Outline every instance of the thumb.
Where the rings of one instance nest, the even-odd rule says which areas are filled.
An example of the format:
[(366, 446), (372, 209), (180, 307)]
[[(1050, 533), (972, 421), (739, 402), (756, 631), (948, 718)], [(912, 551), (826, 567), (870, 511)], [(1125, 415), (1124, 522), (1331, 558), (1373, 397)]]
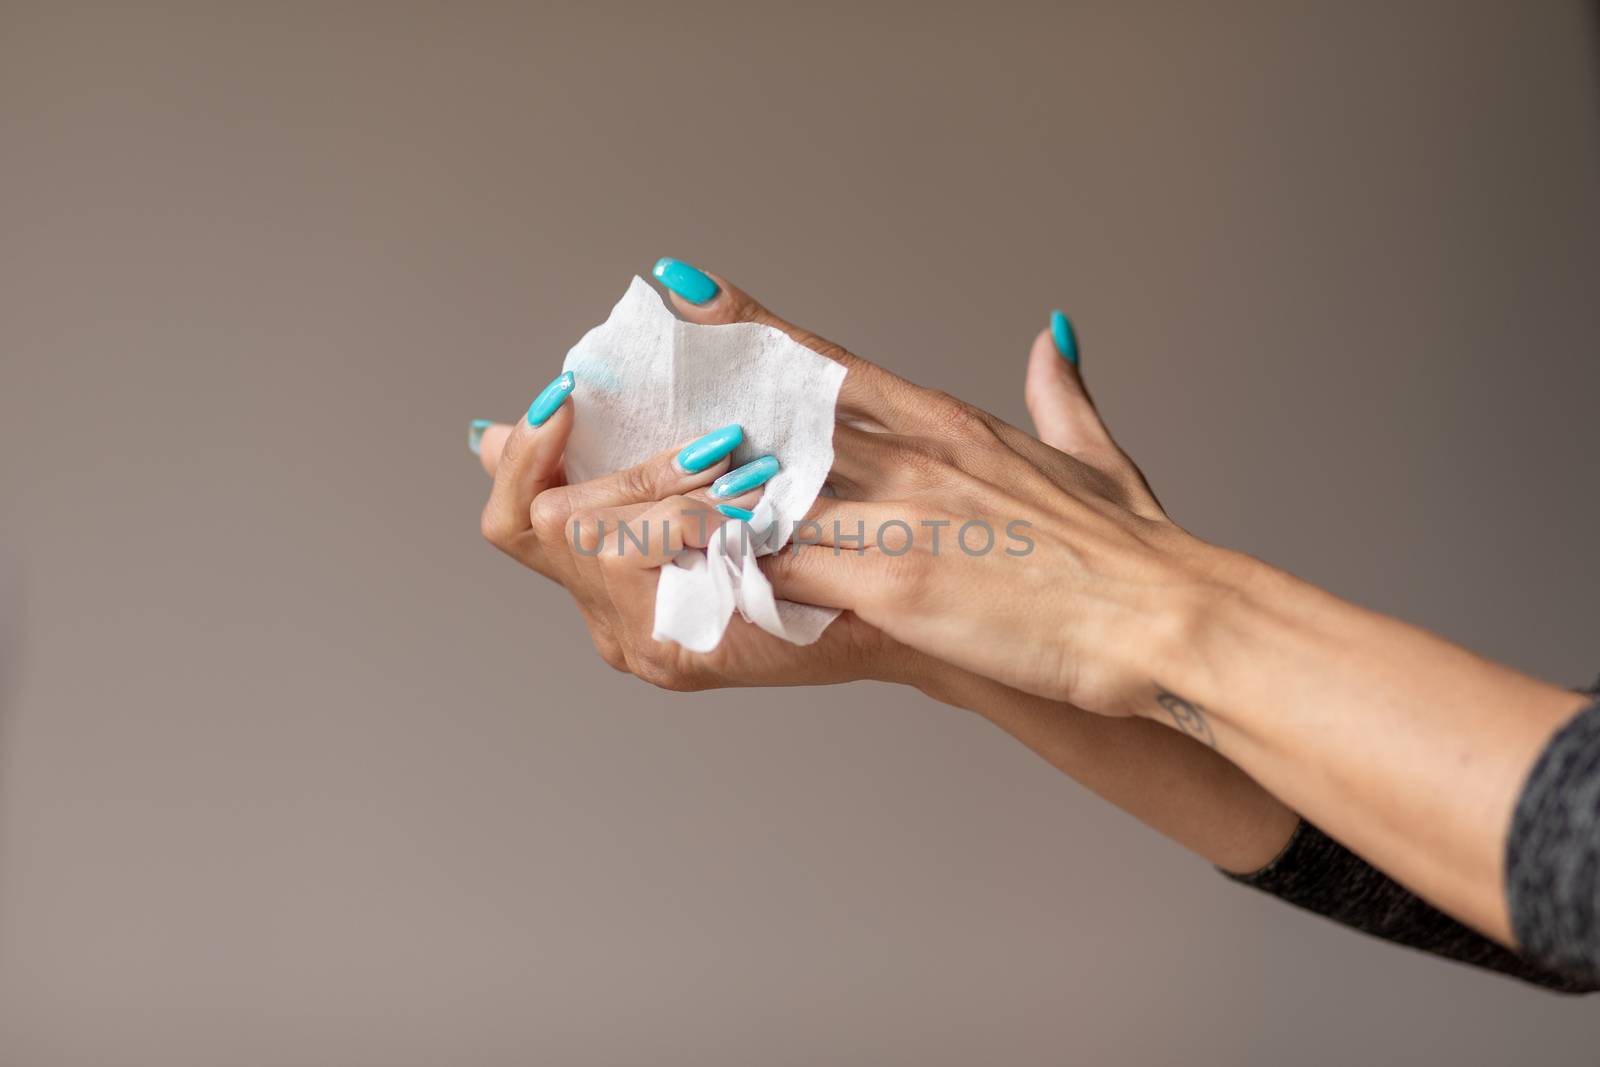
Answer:
[(1084, 386), (1079, 363), (1077, 337), (1070, 321), (1060, 310), (1052, 312), (1050, 325), (1036, 336), (1031, 349), (1025, 384), (1025, 401), (1041, 441), (1084, 462), (1112, 478), (1126, 493), (1125, 504), (1146, 517), (1166, 518), (1157, 499), (1137, 466), (1116, 444)]
[(1064, 452), (1075, 455), (1095, 455), (1116, 450), (1112, 440), (1084, 386), (1079, 367), (1077, 339), (1071, 323), (1061, 311), (1053, 311), (1049, 327), (1036, 334), (1030, 353), (1025, 383), (1025, 401), (1040, 440)]

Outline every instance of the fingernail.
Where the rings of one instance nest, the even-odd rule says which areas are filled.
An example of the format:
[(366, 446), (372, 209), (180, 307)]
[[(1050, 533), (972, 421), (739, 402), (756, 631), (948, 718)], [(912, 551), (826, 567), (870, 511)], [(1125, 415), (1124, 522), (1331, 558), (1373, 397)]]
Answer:
[(485, 419), (475, 419), (470, 423), (468, 440), (469, 450), (475, 455), (480, 453), (482, 438), (487, 428), (492, 424), (491, 420)]
[(737, 496), (761, 486), (779, 471), (780, 465), (774, 456), (767, 455), (752, 461), (722, 476), (712, 483), (710, 495), (715, 498), (727, 498)]
[(749, 522), (754, 518), (754, 512), (746, 509), (731, 505), (716, 505), (716, 511), (729, 518)]
[(527, 420), (531, 426), (538, 427), (550, 418), (573, 390), (575, 383), (574, 375), (569, 371), (561, 374), (542, 390), (530, 406), (527, 413)]
[(1050, 317), (1050, 326), (1054, 342), (1060, 356), (1075, 366), (1079, 363), (1078, 350), (1074, 331), (1069, 319), (1059, 310), (1053, 310)]
[(690, 302), (699, 305), (707, 303), (719, 293), (719, 287), (711, 278), (690, 264), (668, 257), (662, 257), (655, 265), (652, 272), (655, 278), (668, 288)]
[(730, 424), (707, 434), (685, 446), (677, 455), (675, 461), (679, 469), (686, 474), (698, 473), (725, 458), (743, 442), (742, 427), (738, 424)]

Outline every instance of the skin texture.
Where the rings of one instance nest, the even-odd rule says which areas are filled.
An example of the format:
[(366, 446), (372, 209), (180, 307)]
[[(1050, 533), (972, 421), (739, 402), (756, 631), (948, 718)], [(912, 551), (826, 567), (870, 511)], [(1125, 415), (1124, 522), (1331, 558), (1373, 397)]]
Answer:
[[(803, 648), (781, 641), (736, 617), (716, 651), (698, 656), (650, 639), (656, 566), (667, 556), (658, 550), (650, 558), (604, 550), (592, 558), (573, 551), (573, 522), (587, 552), (601, 520), (613, 531), (619, 518), (638, 519), (656, 500), (674, 498), (657, 517), (671, 517), (691, 535), (716, 529), (717, 515), (704, 516), (705, 487), (728, 469), (725, 461), (687, 477), (670, 465), (673, 449), (631, 471), (577, 486), (565, 484), (559, 457), (576, 415), (570, 400), (542, 426), (492, 424), (483, 433), (479, 459), (496, 482), (481, 520), (484, 536), (514, 559), (565, 586), (579, 606), (597, 648), (609, 664), (665, 688), (687, 691), (730, 686), (824, 684), (869, 678), (914, 685), (939, 702), (980, 713), (1089, 789), (1208, 860), (1233, 872), (1255, 870), (1280, 850), (1297, 822), (1297, 815), (1216, 752), (1151, 722), (1100, 717), (1059, 701), (1027, 694), (912, 649), (847, 610), (816, 644)], [(1042, 439), (1064, 449), (1110, 442), (1074, 368), (1058, 357), (1047, 332), (1041, 332), (1028, 358), (1026, 396)], [(764, 322), (854, 369), (867, 366), (828, 342), (778, 319), (741, 291), (717, 277), (721, 292), (704, 307), (672, 297), (682, 317), (701, 323)], [(876, 423), (863, 408), (873, 399), (848, 376), (841, 404), (858, 425)], [(759, 492), (735, 501), (751, 505)]]

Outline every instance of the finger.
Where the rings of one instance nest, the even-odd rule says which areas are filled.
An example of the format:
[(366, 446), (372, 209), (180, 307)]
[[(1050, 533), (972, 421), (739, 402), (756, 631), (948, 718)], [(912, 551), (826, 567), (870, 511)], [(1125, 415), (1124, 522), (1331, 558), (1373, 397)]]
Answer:
[(735, 505), (716, 503), (705, 498), (701, 490), (694, 494), (674, 496), (662, 501), (577, 513), (568, 525), (567, 538), (574, 551), (593, 558), (623, 550), (631, 560), (645, 554), (644, 566), (659, 566), (684, 548), (706, 548), (718, 531), (734, 519), (748, 520), (752, 513), (747, 509), (759, 501), (760, 491), (747, 494)]
[[(755, 459), (723, 474), (707, 484), (685, 490), (683, 494), (702, 508), (717, 509), (730, 507), (736, 512), (748, 510), (758, 501), (767, 482), (781, 470), (781, 465), (775, 456), (767, 455)], [(711, 475), (725, 469), (728, 464), (726, 460), (695, 477), (702, 482)], [(741, 515), (722, 511), (724, 517), (745, 518)]]
[(901, 554), (918, 541), (918, 533), (927, 533), (928, 527), (906, 520), (904, 508), (890, 504), (825, 497), (819, 497), (808, 510), (806, 516), (795, 525), (787, 551), (801, 553), (810, 546), (821, 546), (859, 554), (869, 550), (886, 549), (891, 554)]
[(1030, 353), (1025, 384), (1025, 401), (1040, 439), (1053, 447), (1070, 454), (1099, 453), (1113, 447), (1110, 436), (1084, 386), (1079, 367), (1077, 339), (1071, 323), (1059, 310), (1051, 316), (1051, 325), (1035, 337)]
[(1015, 546), (1026, 540), (1013, 525), (982, 517), (919, 509), (910, 512), (901, 504), (818, 498), (802, 521), (796, 524), (784, 552), (797, 555), (818, 554), (864, 558), (875, 557), (892, 568), (894, 559), (914, 563), (913, 557), (936, 558), (943, 554), (979, 556), (1002, 550), (1014, 555)]
[(560, 461), (573, 424), (573, 409), (569, 398), (575, 381), (571, 372), (564, 372), (551, 382), (536, 398), (525, 417), (512, 427), (496, 459), (493, 488), (482, 519), (484, 533), (491, 541), (503, 548), (530, 528), (530, 503), (554, 482), (560, 469)]
[(926, 487), (937, 463), (955, 453), (952, 444), (930, 437), (864, 430), (840, 423), (835, 426), (833, 464), (827, 481), (841, 498), (858, 501), (902, 500)]
[(889, 480), (885, 475), (894, 468), (886, 454), (888, 450), (883, 433), (860, 429), (839, 421), (835, 426), (833, 441), (833, 462), (827, 481), (840, 495), (850, 499), (887, 498), (891, 491), (885, 483)]
[(490, 477), (494, 476), (501, 456), (512, 432), (514, 426), (480, 419), (474, 420), (469, 429), (469, 449), (478, 456), (481, 464)]
[(711, 483), (727, 472), (732, 452), (743, 443), (742, 429), (735, 423), (712, 431), (676, 448), (665, 451), (640, 464), (601, 477), (551, 490), (533, 502), (533, 525), (542, 530), (548, 525), (556, 528), (552, 532), (556, 537), (569, 515), (578, 512), (596, 512), (631, 504), (648, 503)]
[(796, 551), (785, 550), (760, 558), (758, 564), (773, 586), (774, 594), (783, 599), (822, 606), (854, 610), (864, 615), (876, 601), (878, 573), (872, 557), (852, 552), (835, 553), (817, 546)]
[(1019, 455), (1035, 464), (1049, 458), (1062, 459), (1060, 452), (1000, 420), (980, 414), (989, 433), (1002, 448), (968, 446), (963, 440), (939, 435), (909, 435), (859, 430), (838, 424), (834, 437), (834, 460), (828, 481), (839, 498), (855, 501), (899, 501), (922, 498), (926, 493), (946, 507), (954, 507), (961, 499), (970, 499), (973, 489), (1009, 477), (1006, 471)]
[(682, 317), (691, 322), (710, 325), (750, 322), (766, 325), (782, 331), (798, 343), (846, 367), (847, 373), (838, 397), (839, 408), (870, 423), (896, 429), (909, 429), (908, 417), (915, 413), (908, 400), (919, 388), (884, 369), (853, 354), (841, 346), (776, 316), (750, 295), (719, 276), (670, 257), (659, 260), (651, 273), (669, 292), (672, 303)]
[(724, 517), (749, 521), (752, 512), (764, 493), (764, 486), (728, 497), (717, 497), (712, 495), (710, 487), (703, 487), (683, 495), (696, 504), (716, 511)]
[(1041, 441), (1084, 462), (1124, 490), (1126, 506), (1148, 518), (1165, 519), (1165, 514), (1142, 472), (1114, 440), (1083, 382), (1079, 360), (1079, 346), (1074, 327), (1060, 310), (1052, 312), (1050, 328), (1037, 335), (1031, 350), (1025, 386), (1025, 399)]
[(716, 530), (728, 520), (707, 503), (678, 495), (644, 506), (631, 515), (619, 514), (620, 508), (599, 513), (598, 520), (610, 526), (602, 541), (601, 558), (611, 568), (646, 570), (658, 568), (671, 560), (686, 547), (705, 547)]

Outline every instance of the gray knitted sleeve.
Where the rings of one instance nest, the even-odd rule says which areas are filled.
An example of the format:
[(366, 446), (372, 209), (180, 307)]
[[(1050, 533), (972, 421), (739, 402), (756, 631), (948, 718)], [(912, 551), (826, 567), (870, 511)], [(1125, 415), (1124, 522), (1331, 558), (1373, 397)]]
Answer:
[(1529, 773), (1515, 809), (1506, 850), (1506, 891), (1513, 931), (1522, 953), (1513, 953), (1439, 911), (1303, 820), (1280, 855), (1258, 872), (1228, 877), (1363, 932), (1474, 966), (1487, 968), (1564, 993), (1592, 992), (1600, 988), (1600, 703), (1579, 712), (1553, 737)]
[(1433, 907), (1304, 820), (1279, 856), (1258, 872), (1228, 877), (1364, 933), (1469, 965), (1492, 970), (1557, 991), (1577, 993), (1600, 989), (1600, 984), (1545, 967), (1539, 962), (1519, 956)]
[(1514, 934), (1526, 957), (1593, 984), (1600, 984), (1600, 703), (1579, 712), (1554, 736), (1530, 771), (1515, 808), (1506, 851), (1506, 891)]

